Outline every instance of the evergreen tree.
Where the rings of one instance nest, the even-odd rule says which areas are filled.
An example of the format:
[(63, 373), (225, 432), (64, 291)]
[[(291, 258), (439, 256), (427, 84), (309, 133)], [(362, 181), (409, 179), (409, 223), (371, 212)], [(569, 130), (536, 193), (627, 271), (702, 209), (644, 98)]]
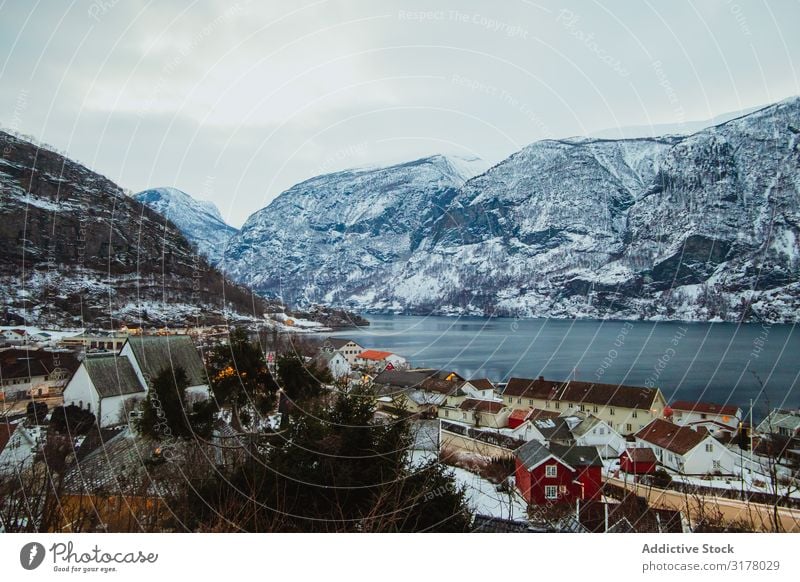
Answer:
[[(193, 528), (220, 530), (322, 532), (347, 531), (466, 531), (471, 521), (463, 487), (458, 487), (451, 472), (435, 461), (415, 467), (408, 464), (407, 453), (411, 440), (409, 420), (381, 423), (374, 421), (375, 400), (370, 394), (358, 390), (350, 394), (339, 394), (331, 407), (293, 418), (279, 440), (253, 442), (246, 459), (227, 473), (191, 489), (189, 512)], [(236, 520), (227, 521), (232, 514)]]
[(268, 368), (263, 354), (258, 345), (250, 340), (245, 329), (236, 329), (230, 335), (228, 344), (216, 347), (209, 356), (210, 374), (214, 396), (220, 405), (230, 405), (235, 411), (247, 404), (252, 404), (259, 413), (266, 414), (275, 407), (275, 396), (278, 386)]
[(185, 405), (185, 391), (188, 385), (188, 379), (184, 369), (180, 367), (172, 368), (166, 367), (153, 379), (152, 384), (142, 407), (142, 414), (139, 424), (139, 430), (143, 435), (155, 438), (163, 438), (169, 436), (181, 437), (190, 435), (192, 431)]
[(301, 401), (318, 396), (322, 391), (322, 384), (333, 382), (328, 369), (319, 369), (312, 362), (307, 362), (295, 353), (291, 352), (278, 357), (277, 366), (278, 376), (281, 387), (292, 400)]

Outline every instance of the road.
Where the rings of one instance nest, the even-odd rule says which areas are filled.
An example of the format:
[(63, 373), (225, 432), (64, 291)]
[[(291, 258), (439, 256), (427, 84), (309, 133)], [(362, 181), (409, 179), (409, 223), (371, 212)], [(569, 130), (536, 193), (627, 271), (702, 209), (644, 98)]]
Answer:
[[(651, 506), (665, 509), (680, 510), (694, 522), (704, 511), (706, 515), (719, 514), (724, 523), (729, 524), (743, 523), (751, 524), (756, 531), (773, 531), (772, 521), (773, 507), (768, 505), (747, 502), (726, 498), (707, 496), (700, 498), (677, 491), (661, 489), (632, 483), (626, 483), (619, 478), (609, 477), (604, 480), (613, 485), (625, 488), (646, 499)], [(778, 518), (784, 532), (800, 532), (800, 510), (781, 507), (778, 510)]]

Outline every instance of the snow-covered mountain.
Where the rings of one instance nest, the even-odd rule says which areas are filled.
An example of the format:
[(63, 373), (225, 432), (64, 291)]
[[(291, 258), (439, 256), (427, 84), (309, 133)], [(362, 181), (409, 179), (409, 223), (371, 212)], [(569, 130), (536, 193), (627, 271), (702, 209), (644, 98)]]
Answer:
[(222, 258), (227, 240), (236, 233), (237, 229), (225, 223), (218, 209), (212, 202), (198, 200), (178, 189), (167, 187), (162, 187), (143, 191), (134, 195), (135, 199), (151, 208), (175, 224), (196, 248), (202, 254), (207, 257), (212, 264), (218, 264)]
[(425, 313), (462, 313), (565, 317), (673, 318), (695, 320), (757, 318), (794, 321), (800, 311), (800, 153), (800, 99), (793, 98), (687, 136), (618, 140), (578, 138), (538, 141), (465, 183), (446, 158), (431, 158), (380, 170), (344, 172), (315, 178), (295, 186), (253, 216), (230, 242), (228, 260), (233, 277), (294, 302), (320, 302), (360, 309)]
[(126, 194), (114, 182), (59, 154), (9, 134), (0, 131), (0, 322), (37, 325), (110, 326), (125, 321), (157, 326), (167, 323), (220, 322), (241, 316), (260, 318), (264, 312), (273, 311), (273, 305), (230, 281), (198, 255), (178, 228), (170, 221)]
[(224, 265), (227, 273), (240, 281), (246, 281), (258, 291), (279, 295), (286, 301), (302, 305), (311, 303), (344, 304), (352, 297), (370, 290), (383, 288), (404, 265), (467, 179), (486, 169), (486, 164), (476, 159), (433, 156), (389, 167), (353, 169), (316, 177), (296, 185), (280, 195), (265, 208), (249, 217), (238, 234), (229, 240)]

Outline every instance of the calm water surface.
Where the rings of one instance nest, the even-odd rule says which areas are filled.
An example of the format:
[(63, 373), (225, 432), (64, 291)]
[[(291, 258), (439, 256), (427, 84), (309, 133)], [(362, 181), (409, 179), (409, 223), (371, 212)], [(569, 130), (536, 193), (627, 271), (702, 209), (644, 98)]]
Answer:
[(768, 407), (799, 407), (800, 399), (797, 386), (800, 373), (800, 330), (793, 325), (606, 321), (586, 320), (530, 320), (374, 315), (367, 315), (371, 326), (334, 334), (353, 338), (366, 347), (384, 348), (409, 358), (413, 365), (452, 369), (466, 377), (488, 377), (497, 382), (513, 376), (532, 377), (542, 375), (549, 379), (576, 379), (660, 387), (668, 399), (700, 399), (737, 404), (748, 410), (751, 397), (754, 401), (754, 416), (761, 417)]

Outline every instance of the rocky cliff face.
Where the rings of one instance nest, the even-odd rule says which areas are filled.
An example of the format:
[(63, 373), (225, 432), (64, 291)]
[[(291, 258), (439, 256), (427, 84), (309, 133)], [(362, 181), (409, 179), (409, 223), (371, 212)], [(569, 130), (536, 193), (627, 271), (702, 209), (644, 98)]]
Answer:
[(426, 237), (465, 181), (485, 167), (480, 161), (435, 156), (385, 168), (357, 169), (317, 177), (299, 184), (284, 192), (266, 208), (252, 215), (228, 244), (224, 265), (227, 273), (263, 293), (276, 295), (293, 304), (305, 305), (317, 302), (332, 305), (343, 305), (354, 297), (388, 285)]
[(586, 139), (546, 140), (531, 145), (462, 185), (465, 173), (449, 172), (446, 158), (433, 158), (377, 170), (344, 172), (315, 178), (291, 188), (266, 208), (253, 215), (229, 244), (227, 259), (232, 276), (294, 302), (317, 301), (359, 309), (423, 313), (461, 313), (556, 317), (668, 318), (697, 320), (757, 318), (794, 321), (800, 311), (799, 217), (800, 185), (800, 99), (793, 98), (689, 136), (618, 140)]
[(118, 321), (156, 324), (198, 317), (208, 320), (235, 313), (261, 316), (266, 303), (238, 285), (231, 284), (202, 257), (197, 255), (176, 225), (127, 195), (113, 182), (62, 156), (0, 131), (0, 299), (3, 319), (16, 322), (22, 319), (39, 324), (99, 325)]
[(151, 208), (172, 222), (180, 230), (199, 252), (214, 265), (218, 264), (222, 258), (227, 241), (238, 232), (237, 229), (225, 223), (216, 206), (212, 202), (198, 200), (177, 189), (164, 187), (151, 189), (135, 194), (135, 199)]

